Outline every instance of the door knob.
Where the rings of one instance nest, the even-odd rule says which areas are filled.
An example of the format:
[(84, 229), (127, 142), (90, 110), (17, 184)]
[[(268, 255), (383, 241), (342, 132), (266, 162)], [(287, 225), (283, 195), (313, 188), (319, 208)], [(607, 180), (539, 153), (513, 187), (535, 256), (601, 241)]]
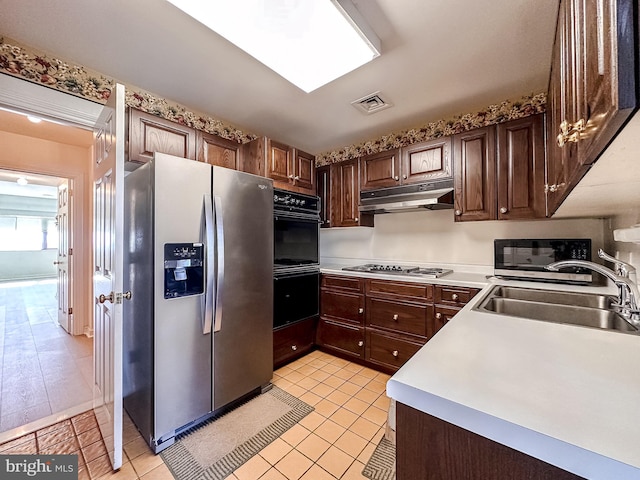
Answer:
[(114, 293), (112, 292), (107, 296), (103, 295), (105, 294), (100, 294), (98, 298), (98, 302), (101, 304), (104, 304), (106, 300), (107, 301), (110, 301), (108, 302), (113, 303), (114, 297)]
[(501, 207), (500, 209), (500, 213), (502, 214), (506, 214), (508, 211), (509, 210), (505, 207)]
[(131, 291), (126, 291), (128, 292), (123, 293), (122, 297), (124, 298), (122, 299), (130, 300), (132, 296)]

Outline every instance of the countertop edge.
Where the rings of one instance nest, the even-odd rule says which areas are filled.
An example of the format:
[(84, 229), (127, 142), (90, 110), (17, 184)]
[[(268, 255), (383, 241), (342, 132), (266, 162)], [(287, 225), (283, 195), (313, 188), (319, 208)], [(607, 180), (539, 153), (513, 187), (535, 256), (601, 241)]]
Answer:
[(635, 467), (518, 425), (404, 384), (391, 378), (387, 384), (387, 395), (396, 401), (509, 447), (585, 478), (608, 480), (612, 478), (640, 479), (640, 471)]

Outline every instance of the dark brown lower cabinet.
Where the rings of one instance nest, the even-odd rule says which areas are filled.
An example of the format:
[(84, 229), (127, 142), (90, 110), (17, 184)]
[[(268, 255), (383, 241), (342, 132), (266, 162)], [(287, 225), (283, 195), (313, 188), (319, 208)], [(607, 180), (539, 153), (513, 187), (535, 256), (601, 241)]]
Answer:
[(317, 344), (325, 347), (329, 351), (340, 354), (344, 356), (363, 359), (365, 351), (364, 347), (365, 337), (365, 331), (363, 327), (356, 325), (350, 325), (345, 323), (332, 321), (322, 318), (318, 325), (316, 340)]
[(397, 336), (384, 332), (379, 332), (372, 329), (367, 329), (366, 334), (366, 358), (369, 363), (374, 365), (378, 368), (389, 373), (394, 373), (405, 363), (424, 345), (424, 341), (414, 341), (403, 337)]
[(307, 319), (282, 327), (274, 331), (273, 338), (274, 362), (274, 369), (305, 354), (313, 349), (317, 319), (317, 317), (312, 317)]
[(397, 480), (525, 480), (578, 480), (583, 478), (569, 472), (454, 425), (398, 402), (396, 406), (396, 443)]

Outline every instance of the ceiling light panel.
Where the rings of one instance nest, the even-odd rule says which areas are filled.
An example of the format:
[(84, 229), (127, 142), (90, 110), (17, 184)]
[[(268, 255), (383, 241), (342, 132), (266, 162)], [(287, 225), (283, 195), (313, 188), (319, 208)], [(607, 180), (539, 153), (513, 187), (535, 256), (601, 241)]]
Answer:
[(320, 87), (372, 60), (380, 55), (380, 42), (350, 0), (245, 0), (221, 1), (167, 0), (172, 4), (228, 40), (307, 93)]

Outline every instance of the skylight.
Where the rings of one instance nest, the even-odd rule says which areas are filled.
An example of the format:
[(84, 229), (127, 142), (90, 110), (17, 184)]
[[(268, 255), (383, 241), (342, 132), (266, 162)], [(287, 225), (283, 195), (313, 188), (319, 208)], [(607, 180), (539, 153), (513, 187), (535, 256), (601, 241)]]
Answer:
[(308, 93), (365, 64), (380, 55), (380, 41), (363, 19), (350, 0), (235, 0), (221, 1), (167, 0), (178, 8), (231, 42), (304, 91)]

